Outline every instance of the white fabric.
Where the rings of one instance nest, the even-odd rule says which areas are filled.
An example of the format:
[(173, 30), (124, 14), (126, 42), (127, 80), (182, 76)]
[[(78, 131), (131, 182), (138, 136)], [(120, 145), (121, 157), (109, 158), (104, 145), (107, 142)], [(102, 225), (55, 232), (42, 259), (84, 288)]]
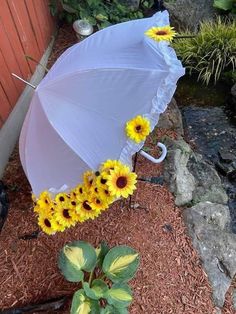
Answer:
[(22, 129), (20, 140), (20, 153), (22, 164), (33, 190), (36, 195), (46, 189), (60, 190), (63, 185), (71, 189), (82, 180), (82, 175), (87, 169), (97, 170), (100, 164), (108, 159), (118, 159), (127, 164), (131, 164), (131, 156), (143, 146), (143, 142), (139, 144), (127, 139), (124, 129), (126, 122), (139, 114), (146, 116), (150, 119), (152, 128), (156, 125), (160, 114), (165, 110), (173, 95), (178, 78), (184, 74), (184, 70), (181, 64), (177, 59), (173, 49), (169, 47), (166, 41), (158, 43), (148, 38), (144, 32), (153, 26), (163, 26), (169, 24), (167, 11), (157, 14), (150, 18), (132, 21), (112, 26), (98, 32), (67, 50), (57, 61), (47, 75), (37, 87)]

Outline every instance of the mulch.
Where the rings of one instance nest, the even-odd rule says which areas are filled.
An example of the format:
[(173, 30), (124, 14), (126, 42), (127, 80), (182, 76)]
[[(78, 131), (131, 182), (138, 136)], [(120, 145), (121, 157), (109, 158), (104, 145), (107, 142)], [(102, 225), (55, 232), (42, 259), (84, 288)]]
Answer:
[[(62, 248), (64, 244), (74, 240), (86, 240), (96, 247), (103, 239), (111, 246), (123, 244), (133, 247), (140, 253), (141, 261), (137, 274), (131, 283), (134, 294), (134, 300), (130, 308), (130, 314), (182, 314), (212, 314), (216, 312), (211, 299), (211, 289), (197, 253), (194, 249), (189, 238), (182, 218), (181, 209), (175, 206), (173, 197), (166, 186), (143, 181), (138, 182), (137, 189), (131, 200), (115, 202), (110, 208), (94, 221), (89, 221), (52, 236), (48, 236), (40, 232), (37, 238), (29, 239), (24, 239), (26, 235), (38, 230), (35, 216), (32, 210), (31, 189), (20, 164), (17, 148), (9, 160), (3, 179), (8, 188), (10, 207), (8, 218), (0, 235), (0, 309), (23, 306), (31, 303), (35, 303), (66, 295), (70, 297), (78, 288), (77, 284), (67, 282), (60, 273), (57, 266), (58, 253)], [(135, 169), (139, 178), (161, 177), (163, 172), (162, 165), (154, 165), (139, 155), (136, 160)], [(64, 27), (59, 33), (50, 62), (51, 65), (61, 52), (75, 40), (70, 28)], [(155, 130), (145, 145), (149, 147), (152, 153), (155, 149), (155, 142), (165, 135), (176, 137), (175, 132), (160, 130)], [(223, 312), (223, 314), (235, 313), (232, 308), (231, 296), (229, 291)], [(69, 303), (63, 311), (53, 312), (62, 314), (69, 313)]]

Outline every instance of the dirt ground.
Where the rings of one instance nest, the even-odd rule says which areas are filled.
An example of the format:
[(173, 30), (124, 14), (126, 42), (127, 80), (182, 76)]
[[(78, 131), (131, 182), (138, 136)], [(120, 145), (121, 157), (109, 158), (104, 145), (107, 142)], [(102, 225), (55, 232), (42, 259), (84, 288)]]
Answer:
[[(22, 170), (16, 148), (10, 159), (3, 179), (8, 188), (10, 207), (8, 218), (0, 235), (0, 310), (12, 307), (18, 307), (34, 303), (41, 302), (57, 297), (68, 296), (69, 300), (63, 310), (47, 313), (68, 313), (72, 294), (79, 288), (76, 284), (66, 282), (57, 267), (57, 261), (58, 253), (65, 243), (75, 240), (89, 241), (93, 245), (98, 245), (103, 239), (111, 246), (122, 244), (128, 245), (134, 248), (140, 253), (141, 263), (135, 278), (130, 282), (134, 293), (134, 300), (130, 308), (130, 314), (182, 314), (216, 314), (211, 298), (211, 289), (197, 253), (193, 248), (185, 228), (180, 208), (175, 207), (173, 197), (165, 186), (144, 181), (139, 181), (137, 190), (131, 200), (115, 202), (110, 208), (94, 221), (89, 221), (52, 236), (48, 236), (40, 232), (38, 236), (32, 239), (27, 239), (26, 235), (38, 230), (36, 218), (32, 210), (31, 192), (29, 184)], [(152, 177), (161, 177), (163, 169), (161, 165), (155, 165), (138, 155), (135, 167), (139, 179), (147, 180)], [(49, 64), (49, 68), (60, 54), (76, 40), (70, 28), (65, 27), (60, 30)], [(175, 136), (174, 132), (166, 132), (157, 129), (147, 142), (147, 146), (154, 150), (154, 143), (164, 135)], [(222, 314), (233, 314), (230, 289)]]

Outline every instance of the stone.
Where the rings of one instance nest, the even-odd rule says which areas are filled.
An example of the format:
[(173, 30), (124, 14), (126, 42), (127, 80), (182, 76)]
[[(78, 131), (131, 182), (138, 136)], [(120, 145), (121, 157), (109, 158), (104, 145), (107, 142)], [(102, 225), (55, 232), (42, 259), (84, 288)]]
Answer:
[(221, 204), (226, 204), (228, 200), (227, 195), (221, 184), (221, 180), (215, 169), (203, 159), (201, 155), (194, 153), (188, 144), (182, 139), (176, 141), (169, 138), (165, 138), (164, 143), (167, 147), (168, 153), (164, 165), (164, 180), (168, 185), (171, 191), (175, 196), (175, 203), (177, 206), (181, 206), (198, 203), (204, 201), (208, 201)]
[(173, 97), (169, 105), (168, 106), (166, 111), (162, 114), (160, 116), (157, 127), (164, 129), (170, 129), (176, 131), (178, 135), (179, 135), (183, 136), (184, 132), (183, 127), (182, 116), (178, 106), (177, 103)]
[(122, 0), (122, 2), (133, 8), (137, 9), (139, 7), (140, 1), (141, 0)]
[(164, 165), (164, 181), (168, 183), (170, 190), (175, 196), (175, 205), (180, 206), (187, 204), (191, 202), (193, 197), (193, 192), (195, 189), (195, 182), (194, 178), (187, 168), (187, 164), (191, 153), (191, 149), (189, 145), (182, 139), (174, 141), (169, 138), (165, 138), (164, 144), (167, 146), (168, 152)]
[(222, 162), (229, 163), (230, 163), (235, 160), (236, 160), (236, 158), (235, 154), (232, 153), (224, 150), (220, 150), (218, 153)]
[(236, 112), (236, 83), (232, 86), (231, 91), (230, 97), (229, 99), (229, 103), (234, 112)]
[(193, 195), (192, 201), (194, 204), (198, 203), (202, 201), (208, 201), (221, 204), (227, 204), (228, 200), (228, 197), (222, 185), (221, 180), (216, 170), (207, 162), (203, 158), (200, 154), (194, 153), (192, 152), (187, 164), (188, 169), (193, 176), (195, 180), (195, 189)]
[(232, 297), (233, 307), (236, 312), (236, 288), (234, 288), (233, 291)]
[(169, 12), (171, 19), (177, 27), (181, 29), (186, 28), (190, 30), (195, 32), (198, 30), (200, 22), (206, 20), (213, 19), (216, 12), (214, 8), (213, 9), (213, 4), (212, 0), (177, 0), (175, 1), (165, 2), (165, 6)]
[[(227, 232), (228, 220), (228, 214), (226, 214), (226, 218), (219, 219), (223, 212), (228, 210), (222, 205), (218, 206), (218, 204), (208, 203), (209, 207), (208, 209), (207, 203), (201, 203), (183, 211), (183, 216), (195, 248), (199, 253), (205, 270), (212, 288), (212, 295), (214, 303), (219, 308), (223, 307), (226, 293), (231, 284), (232, 280), (236, 273), (236, 235), (232, 233)], [(214, 205), (216, 213), (213, 212)]]

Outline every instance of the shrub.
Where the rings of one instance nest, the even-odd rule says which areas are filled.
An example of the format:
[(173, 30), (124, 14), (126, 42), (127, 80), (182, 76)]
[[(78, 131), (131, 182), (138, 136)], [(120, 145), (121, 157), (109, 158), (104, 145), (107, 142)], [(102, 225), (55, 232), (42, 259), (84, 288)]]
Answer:
[[(200, 30), (198, 34), (189, 38), (177, 38), (173, 43), (173, 47), (175, 48), (177, 55), (181, 58), (184, 65), (190, 73), (196, 72), (198, 74), (198, 78), (207, 84), (212, 80), (216, 83), (221, 77), (223, 72), (234, 70), (236, 63), (236, 25), (235, 21), (223, 21), (219, 18), (215, 21), (202, 22), (200, 25)], [(195, 34), (188, 33), (184, 35), (193, 35)]]
[(104, 242), (95, 250), (89, 243), (82, 241), (76, 241), (64, 246), (60, 253), (59, 258), (59, 267), (67, 280), (71, 282), (81, 282), (81, 289), (75, 292), (73, 297), (71, 309), (71, 314), (87, 314), (91, 313), (112, 314), (124, 314), (128, 313), (127, 307), (129, 306), (132, 300), (132, 293), (131, 289), (127, 283), (135, 275), (139, 262), (139, 254), (134, 250), (127, 246), (117, 246), (110, 249)]

